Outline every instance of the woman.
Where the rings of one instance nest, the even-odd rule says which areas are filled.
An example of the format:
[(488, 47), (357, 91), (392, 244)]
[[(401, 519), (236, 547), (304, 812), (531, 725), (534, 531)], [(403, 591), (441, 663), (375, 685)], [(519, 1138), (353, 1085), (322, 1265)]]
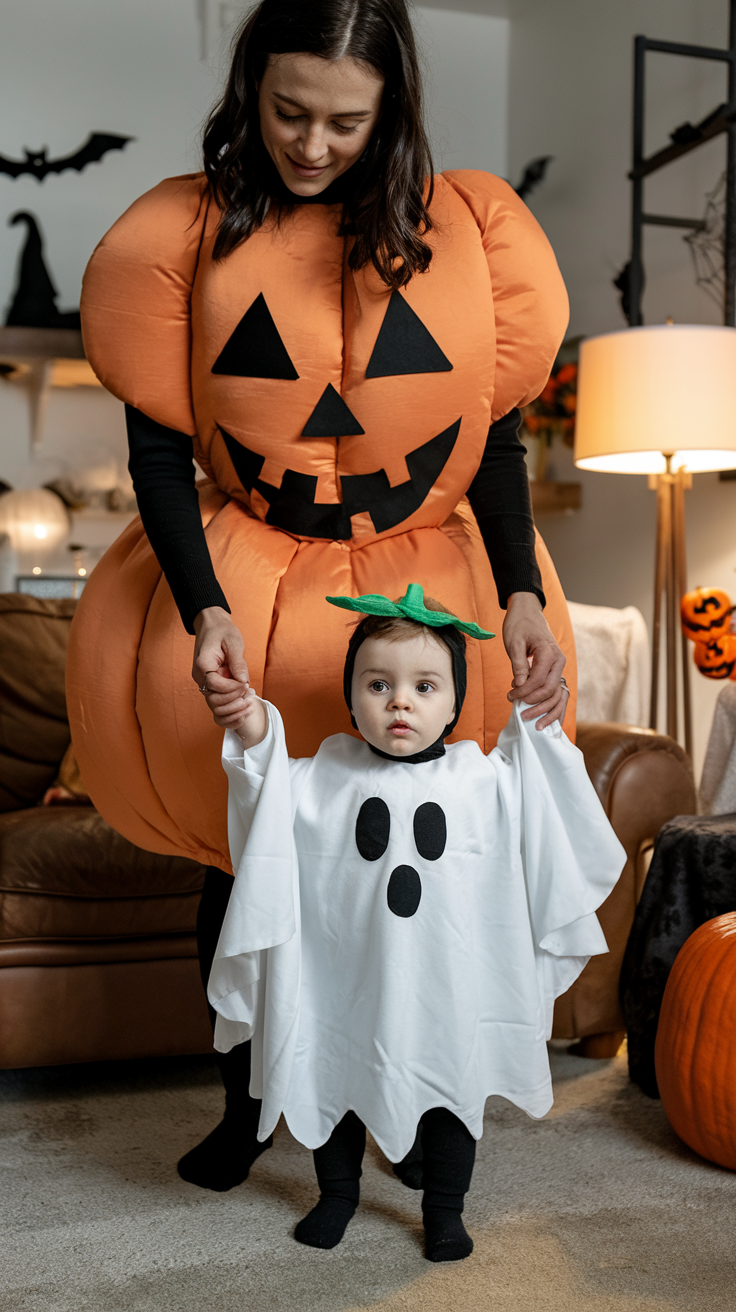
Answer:
[[(482, 173), (433, 174), (422, 119), (417, 57), (405, 0), (263, 0), (246, 21), (236, 42), (228, 85), (204, 132), (204, 173), (166, 181), (135, 203), (97, 247), (84, 280), (83, 323), (86, 352), (103, 384), (126, 403), (133, 477), (141, 514), (95, 569), (78, 609), (69, 662), (69, 709), (80, 766), (95, 803), (106, 818), (141, 848), (190, 856), (209, 866), (197, 930), (205, 982), (232, 884), (219, 737), (196, 688), (215, 691), (228, 672), (281, 707), (291, 756), (311, 755), (325, 736), (351, 728), (338, 691), (348, 632), (339, 611), (325, 618), (324, 595), (401, 594), (414, 577), (486, 628), (502, 629), (514, 683), (501, 644), (470, 655), (467, 698), (456, 734), (491, 749), (515, 698), (533, 702), (542, 726), (565, 713), (564, 663), (573, 655), (572, 634), (560, 586), (542, 543), (535, 538), (516, 410), (542, 390), (567, 322), (565, 290), (545, 236), (507, 184)], [(244, 1179), (255, 1156), (258, 1106), (248, 1095), (249, 1050), (243, 1045), (222, 1060), (227, 1097), (225, 1120), (179, 1164), (184, 1179), (223, 1190)], [(207, 477), (195, 489), (192, 453)]]

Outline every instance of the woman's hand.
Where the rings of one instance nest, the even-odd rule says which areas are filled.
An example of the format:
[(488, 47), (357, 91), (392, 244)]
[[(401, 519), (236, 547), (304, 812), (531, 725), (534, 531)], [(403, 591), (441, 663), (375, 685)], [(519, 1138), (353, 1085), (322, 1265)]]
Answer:
[(206, 677), (205, 692), (206, 701), (217, 725), (222, 728), (234, 730), (247, 750), (263, 740), (268, 730), (268, 717), (265, 705), (250, 686), (226, 677), (220, 673), (209, 672)]
[(244, 642), (241, 634), (228, 613), (220, 607), (211, 607), (200, 610), (193, 622), (196, 637), (192, 670), (192, 676), (199, 689), (205, 687), (207, 674), (218, 673), (247, 687), (249, 683), (249, 672), (244, 656)]
[(503, 626), (503, 641), (512, 664), (513, 678), (512, 687), (507, 696), (510, 702), (524, 700), (531, 707), (522, 713), (522, 718), (528, 720), (540, 717), (535, 727), (540, 730), (557, 720), (562, 724), (570, 695), (562, 681), (566, 657), (556, 642), (545, 618), (538, 598), (533, 593), (519, 592), (509, 596), (506, 615)]

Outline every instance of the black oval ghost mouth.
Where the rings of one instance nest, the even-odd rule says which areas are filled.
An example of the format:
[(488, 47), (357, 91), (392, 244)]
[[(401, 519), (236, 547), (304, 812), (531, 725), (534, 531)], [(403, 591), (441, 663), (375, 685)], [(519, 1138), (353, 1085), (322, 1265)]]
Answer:
[(410, 918), (416, 913), (421, 899), (422, 891), (421, 880), (418, 873), (412, 866), (402, 865), (394, 869), (389, 880), (387, 890), (387, 900), (389, 908), (396, 916), (403, 918)]
[(315, 502), (318, 480), (316, 475), (306, 475), (290, 469), (284, 471), (281, 486), (277, 488), (259, 477), (266, 458), (250, 450), (218, 424), (236, 475), (246, 492), (256, 489), (269, 505), (265, 523), (297, 535), (338, 540), (352, 538), (351, 516), (366, 512), (370, 515), (376, 534), (395, 528), (419, 509), (442, 472), (456, 443), (461, 423), (460, 418), (448, 428), (405, 456), (410, 479), (392, 488), (384, 468), (364, 475), (345, 475), (341, 476), (343, 503), (324, 504)]

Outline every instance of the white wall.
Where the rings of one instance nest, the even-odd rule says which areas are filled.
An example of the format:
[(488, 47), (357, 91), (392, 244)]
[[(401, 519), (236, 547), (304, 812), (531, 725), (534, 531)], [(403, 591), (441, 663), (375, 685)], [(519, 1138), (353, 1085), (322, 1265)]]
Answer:
[(28, 175), (15, 180), (0, 174), (0, 304), (8, 303), (21, 229), (5, 227), (5, 220), (15, 209), (28, 208), (38, 215), (45, 231), (48, 255), (63, 306), (78, 306), (81, 275), (92, 247), (133, 198), (162, 178), (195, 167), (198, 128), (216, 85), (209, 66), (199, 61), (199, 33), (193, 0), (82, 0), (4, 0), (0, 57), (0, 151), (19, 158), (25, 145), (32, 150), (46, 144), (52, 157), (71, 153), (93, 129), (136, 137), (122, 152), (112, 152), (80, 173), (69, 171), (47, 177), (41, 184)]
[[(634, 34), (723, 47), (727, 40), (727, 3), (722, 0), (511, 0), (510, 170), (515, 177), (526, 160), (543, 153), (555, 156), (546, 182), (529, 203), (551, 239), (571, 295), (571, 333), (588, 335), (625, 326), (611, 280), (628, 258), (632, 43)], [(571, 517), (543, 517), (539, 522), (569, 597), (582, 602), (618, 606), (637, 604), (649, 620), (652, 608), (655, 499), (644, 478), (575, 471), (568, 453), (554, 449), (554, 474), (559, 478), (580, 479), (583, 485), (583, 509)], [(723, 483), (712, 474), (696, 476), (687, 498), (689, 583), (722, 585), (736, 601), (736, 482)], [(668, 133), (685, 120), (696, 122), (725, 97), (725, 73), (721, 67), (657, 54), (649, 56), (648, 153), (668, 144)], [(648, 228), (645, 238), (646, 285), (645, 322), (662, 322), (669, 313), (679, 322), (720, 323), (719, 310), (695, 284), (690, 259), (680, 231)], [(706, 191), (712, 189), (725, 163), (724, 137), (668, 167), (647, 185), (647, 208), (696, 218), (703, 213)], [(720, 688), (693, 671), (697, 767), (702, 759), (714, 701)]]
[(455, 11), (448, 5), (444, 8), (423, 6), (416, 10), (416, 28), (424, 57), (428, 121), (436, 169), (476, 168), (506, 176), (508, 161), (508, 68), (510, 25), (508, 17)]
[[(0, 173), (0, 307), (3, 319), (16, 279), (16, 263), (26, 228), (6, 226), (8, 217), (20, 208), (37, 214), (46, 241), (46, 260), (59, 291), (59, 308), (77, 308), (83, 269), (97, 241), (131, 201), (161, 178), (197, 167), (197, 138), (200, 124), (217, 84), (210, 66), (200, 62), (195, 0), (64, 0), (4, 0), (0, 49), (0, 153), (20, 159), (24, 148), (48, 147), (50, 157), (72, 153), (94, 129), (135, 137), (122, 152), (114, 151), (81, 172), (67, 171), (39, 182), (28, 174), (15, 180)], [(29, 452), (27, 403), (23, 386), (0, 382), (0, 477), (15, 487), (35, 486), (61, 474), (93, 483), (102, 476), (124, 482), (127, 457), (122, 407), (107, 393), (97, 388), (51, 389), (43, 446), (32, 459)], [(94, 548), (110, 542), (120, 530), (120, 522), (97, 517), (76, 521), (72, 538)], [(68, 572), (69, 558), (62, 550), (53, 563), (58, 572)]]

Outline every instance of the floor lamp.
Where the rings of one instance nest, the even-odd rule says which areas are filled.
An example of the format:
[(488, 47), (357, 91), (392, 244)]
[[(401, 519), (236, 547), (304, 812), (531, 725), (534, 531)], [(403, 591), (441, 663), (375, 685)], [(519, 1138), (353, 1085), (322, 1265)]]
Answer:
[(647, 475), (657, 492), (657, 538), (655, 568), (650, 727), (657, 728), (661, 634), (664, 623), (666, 646), (666, 683), (667, 733), (678, 738), (677, 647), (681, 643), (685, 748), (692, 755), (692, 730), (687, 642), (680, 635), (679, 604), (687, 588), (684, 495), (693, 473), (736, 468), (736, 327), (668, 324), (648, 327), (636, 327), (587, 339), (581, 344), (575, 443), (575, 465), (586, 470)]

